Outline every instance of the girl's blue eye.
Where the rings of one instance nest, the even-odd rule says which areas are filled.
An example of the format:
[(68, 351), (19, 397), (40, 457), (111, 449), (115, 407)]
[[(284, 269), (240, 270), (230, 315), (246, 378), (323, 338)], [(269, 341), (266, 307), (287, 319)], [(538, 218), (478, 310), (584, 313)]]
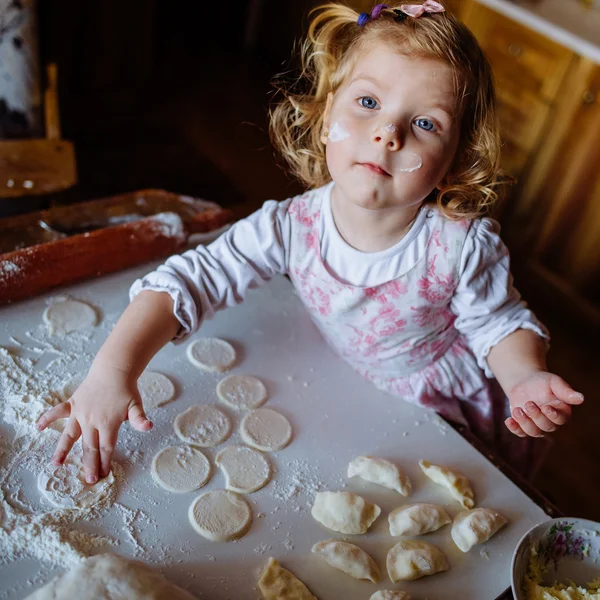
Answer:
[(362, 107), (370, 109), (375, 109), (378, 105), (377, 101), (371, 97), (366, 96), (364, 97), (359, 98), (359, 102)]
[(421, 128), (426, 131), (432, 131), (436, 128), (434, 124), (431, 120), (423, 118), (421, 118), (416, 120), (417, 126)]

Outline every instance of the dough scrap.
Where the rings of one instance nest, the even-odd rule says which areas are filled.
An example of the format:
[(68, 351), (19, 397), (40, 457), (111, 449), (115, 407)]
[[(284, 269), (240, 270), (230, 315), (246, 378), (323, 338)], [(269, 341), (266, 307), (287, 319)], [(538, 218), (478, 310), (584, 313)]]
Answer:
[(429, 543), (418, 540), (405, 540), (398, 543), (388, 552), (387, 559), (387, 568), (390, 579), (395, 583), (399, 581), (411, 581), (426, 576), (432, 575), (439, 572), (449, 570), (449, 565), (445, 556), (438, 548)]
[(151, 469), (151, 473), (155, 482), (168, 491), (179, 493), (191, 492), (202, 487), (209, 481), (211, 474), (211, 468), (209, 460), (199, 449), (192, 446), (169, 446), (159, 451), (153, 458)]
[(194, 597), (181, 588), (170, 583), (161, 573), (154, 571), (148, 566), (142, 563), (111, 554), (103, 554), (90, 557), (80, 562), (68, 572), (54, 578), (46, 585), (28, 596), (26, 600), (50, 600), (76, 598), (82, 600), (196, 600)]
[(191, 407), (182, 413), (176, 416), (174, 423), (174, 428), (175, 432), (180, 439), (185, 442), (192, 445), (202, 447), (212, 447), (218, 445), (228, 439), (231, 433), (232, 425), (230, 418), (218, 407), (211, 405), (196, 405)]
[(245, 446), (236, 445), (226, 447), (218, 453), (215, 459), (216, 465), (223, 470), (226, 478), (226, 486), (228, 490), (244, 494), (254, 492), (264, 487), (271, 480), (272, 470), (269, 460), (257, 450)]
[(478, 508), (473, 510), (466, 510), (461, 512), (456, 516), (451, 529), (451, 535), (454, 542), (461, 551), (466, 553), (474, 546), (485, 542), (490, 539), (493, 535), (507, 523), (507, 519), (497, 512), (490, 509), (482, 508)]
[(370, 503), (360, 496), (351, 492), (331, 491), (317, 493), (311, 512), (313, 518), (331, 530), (347, 534), (364, 534), (381, 513), (380, 507)]
[(446, 511), (442, 506), (425, 503), (417, 503), (400, 507), (391, 512), (388, 517), (390, 533), (393, 536), (418, 536), (438, 530), (445, 525), (450, 523), (451, 519)]
[(106, 478), (101, 479), (94, 484), (88, 484), (85, 479), (82, 454), (70, 452), (63, 465), (57, 466), (50, 464), (46, 464), (38, 475), (37, 485), (44, 498), (55, 506), (62, 508), (83, 508), (93, 506), (109, 495), (115, 482), (115, 478), (112, 470)]
[(196, 498), (189, 507), (188, 516), (192, 527), (202, 536), (212, 541), (229, 541), (243, 537), (250, 528), (252, 521), (252, 513), (249, 504), (240, 496), (234, 492), (223, 490), (214, 490), (205, 493)]
[(309, 590), (304, 583), (299, 580), (295, 575), (281, 566), (278, 561), (270, 557), (268, 563), (259, 580), (258, 585), (264, 600), (318, 600)]
[(444, 487), (449, 491), (453, 498), (460, 502), (464, 508), (472, 509), (475, 505), (474, 499), (475, 497), (470, 482), (463, 474), (456, 470), (443, 466), (436, 465), (422, 459), (419, 464), (425, 475), (435, 483)]
[(406, 592), (400, 591), (383, 590), (376, 592), (371, 596), (370, 600), (411, 600), (411, 599)]
[(176, 391), (173, 383), (166, 375), (152, 371), (144, 371), (139, 378), (137, 383), (139, 392), (142, 399), (144, 410), (154, 409), (169, 402), (174, 399)]
[(378, 566), (374, 561), (366, 552), (356, 545), (345, 542), (334, 540), (329, 540), (316, 543), (312, 548), (312, 552), (322, 557), (331, 566), (357, 579), (362, 579), (377, 583), (380, 579), (380, 572)]
[(190, 343), (187, 348), (187, 356), (191, 363), (199, 368), (209, 372), (223, 372), (232, 368), (236, 360), (236, 352), (232, 345), (227, 341), (217, 338), (201, 338)]
[(286, 447), (290, 442), (292, 438), (292, 428), (288, 420), (278, 412), (274, 410), (266, 408), (261, 408), (248, 413), (243, 419), (240, 426), (241, 436), (245, 443), (259, 450), (267, 452), (280, 450)]
[(268, 395), (266, 387), (262, 381), (254, 376), (246, 375), (229, 375), (219, 382), (216, 389), (217, 395), (221, 401), (230, 407), (236, 409), (256, 409), (263, 405), (268, 399)]
[(56, 298), (45, 310), (43, 316), (44, 323), (47, 325), (50, 335), (55, 336), (63, 336), (69, 333), (88, 330), (96, 326), (98, 321), (98, 316), (95, 309), (88, 304), (80, 301), (63, 298)]
[(382, 486), (397, 491), (404, 496), (409, 496), (412, 490), (412, 485), (408, 476), (397, 466), (391, 462), (384, 459), (367, 456), (359, 456), (349, 463), (347, 474), (348, 478), (358, 476), (365, 480)]

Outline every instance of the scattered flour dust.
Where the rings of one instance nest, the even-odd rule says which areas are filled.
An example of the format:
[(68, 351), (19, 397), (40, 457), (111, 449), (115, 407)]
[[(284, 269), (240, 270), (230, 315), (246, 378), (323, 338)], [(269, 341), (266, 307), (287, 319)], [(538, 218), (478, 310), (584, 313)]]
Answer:
[[(0, 452), (0, 567), (21, 558), (30, 557), (54, 567), (70, 568), (89, 555), (97, 548), (118, 545), (120, 541), (110, 536), (85, 531), (75, 526), (79, 522), (86, 523), (100, 517), (114, 502), (117, 489), (123, 478), (123, 468), (113, 462), (114, 487), (96, 503), (83, 509), (71, 507), (56, 508), (41, 497), (35, 484), (36, 477), (49, 462), (59, 434), (52, 429), (39, 433), (35, 425), (37, 419), (48, 409), (62, 401), (61, 392), (67, 380), (91, 362), (92, 357), (85, 350), (89, 338), (82, 334), (72, 334), (62, 340), (60, 349), (43, 331), (38, 337), (28, 332), (26, 343), (11, 337), (12, 348), (0, 347), (0, 430), (2, 445)], [(26, 497), (25, 489), (35, 490), (31, 497)], [(15, 437), (10, 436), (9, 426), (13, 428)], [(81, 453), (81, 447), (73, 451)]]

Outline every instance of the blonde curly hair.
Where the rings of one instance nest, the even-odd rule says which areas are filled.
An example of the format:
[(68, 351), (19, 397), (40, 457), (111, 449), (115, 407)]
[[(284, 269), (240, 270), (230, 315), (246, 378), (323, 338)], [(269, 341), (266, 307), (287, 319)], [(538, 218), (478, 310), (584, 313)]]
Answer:
[(448, 12), (427, 15), (417, 19), (409, 17), (400, 22), (394, 20), (393, 5), (362, 27), (356, 23), (360, 13), (342, 4), (330, 3), (313, 9), (308, 35), (301, 47), (301, 74), (289, 87), (277, 79), (276, 85), (283, 98), (270, 112), (270, 133), (272, 142), (298, 179), (310, 188), (319, 187), (331, 181), (326, 162), (324, 145), (321, 140), (324, 114), (328, 94), (336, 92), (351, 72), (364, 49), (373, 42), (382, 42), (405, 55), (439, 60), (453, 68), (458, 114), (461, 120), (459, 145), (451, 167), (437, 190), (433, 190), (428, 199), (435, 200), (447, 217), (456, 220), (477, 217), (487, 213), (498, 198), (497, 188), (503, 178), (500, 166), (500, 142), (493, 77), (490, 66), (474, 36), (466, 26)]

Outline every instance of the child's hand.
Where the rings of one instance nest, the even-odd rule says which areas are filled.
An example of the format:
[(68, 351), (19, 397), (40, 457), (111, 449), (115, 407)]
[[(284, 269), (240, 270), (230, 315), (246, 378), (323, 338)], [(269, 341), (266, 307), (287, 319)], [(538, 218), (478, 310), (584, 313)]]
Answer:
[(580, 405), (584, 400), (583, 394), (574, 391), (562, 378), (548, 372), (538, 371), (516, 385), (510, 390), (509, 397), (512, 416), (505, 421), (506, 426), (511, 432), (520, 437), (542, 437), (545, 432), (553, 432), (561, 425), (565, 424), (571, 417), (571, 405)]
[(59, 418), (68, 418), (52, 458), (53, 465), (61, 465), (77, 440), (82, 436), (83, 462), (87, 483), (95, 483), (98, 479), (99, 473), (101, 478), (107, 476), (110, 471), (112, 457), (117, 441), (118, 433), (121, 423), (128, 419), (133, 427), (140, 431), (147, 431), (154, 425), (146, 417), (135, 379), (130, 373), (110, 365), (94, 362), (86, 378), (71, 398), (47, 411), (39, 420), (37, 424), (38, 429), (42, 430)]

